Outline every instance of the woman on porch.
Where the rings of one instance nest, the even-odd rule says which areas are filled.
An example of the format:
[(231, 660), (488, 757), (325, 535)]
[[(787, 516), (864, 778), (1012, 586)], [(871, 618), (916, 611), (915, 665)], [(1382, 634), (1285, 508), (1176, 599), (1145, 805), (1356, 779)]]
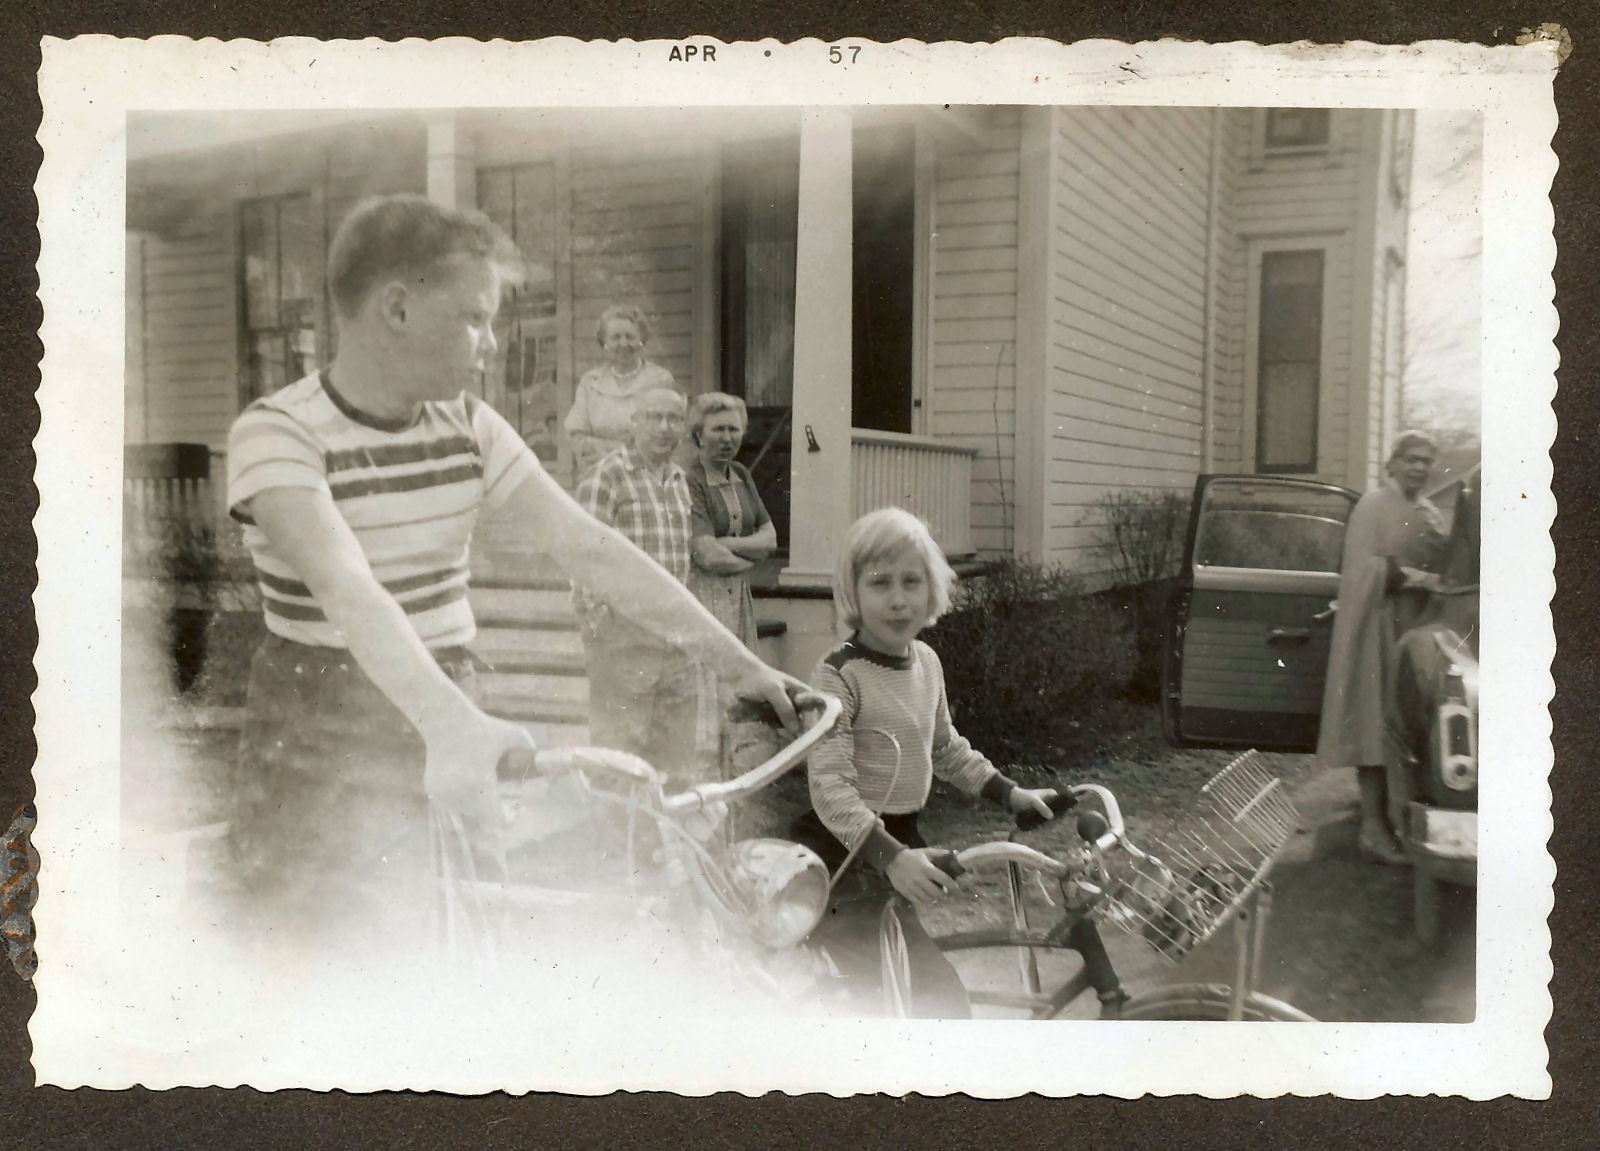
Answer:
[(583, 478), (604, 455), (624, 444), (630, 438), (632, 414), (637, 397), (656, 387), (678, 387), (669, 370), (646, 359), (643, 353), (652, 333), (648, 320), (638, 307), (615, 305), (603, 311), (596, 329), (596, 338), (608, 360), (584, 374), (577, 385), (574, 402), (564, 424), (573, 450), (577, 478)]
[(692, 511), (691, 573), (688, 586), (719, 621), (752, 649), (756, 649), (757, 627), (748, 575), (756, 562), (770, 556), (777, 546), (776, 528), (760, 498), (749, 470), (734, 460), (744, 439), (748, 419), (744, 401), (735, 396), (713, 391), (695, 397), (688, 422), (689, 436), (699, 452), (687, 469)]

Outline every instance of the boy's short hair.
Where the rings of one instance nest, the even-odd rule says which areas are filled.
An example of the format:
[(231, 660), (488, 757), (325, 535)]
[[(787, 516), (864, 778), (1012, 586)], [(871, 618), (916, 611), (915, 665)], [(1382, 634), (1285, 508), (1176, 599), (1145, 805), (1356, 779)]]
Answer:
[(871, 512), (858, 519), (851, 527), (836, 566), (833, 579), (833, 596), (845, 627), (851, 631), (859, 630), (861, 621), (856, 585), (862, 573), (872, 563), (898, 555), (909, 547), (922, 561), (928, 573), (930, 592), (930, 623), (934, 622), (948, 610), (956, 576), (924, 520), (905, 509), (890, 507)]
[(374, 289), (391, 280), (414, 282), (434, 272), (441, 263), (458, 254), (489, 260), (508, 278), (520, 275), (521, 261), (514, 244), (504, 232), (481, 212), (449, 208), (418, 195), (408, 194), (368, 198), (360, 203), (344, 218), (331, 241), (328, 259), (328, 287), (337, 316), (345, 319), (357, 315)]

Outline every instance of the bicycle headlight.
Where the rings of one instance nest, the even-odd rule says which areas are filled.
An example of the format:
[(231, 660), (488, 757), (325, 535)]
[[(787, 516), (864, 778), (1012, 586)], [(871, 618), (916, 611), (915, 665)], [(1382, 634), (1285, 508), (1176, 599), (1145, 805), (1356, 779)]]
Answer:
[(827, 907), (829, 888), (827, 868), (818, 856), (807, 847), (787, 840), (765, 838), (740, 841), (732, 846), (732, 879), (751, 913), (750, 929), (758, 942), (775, 949), (789, 948), (804, 940), (819, 923)]

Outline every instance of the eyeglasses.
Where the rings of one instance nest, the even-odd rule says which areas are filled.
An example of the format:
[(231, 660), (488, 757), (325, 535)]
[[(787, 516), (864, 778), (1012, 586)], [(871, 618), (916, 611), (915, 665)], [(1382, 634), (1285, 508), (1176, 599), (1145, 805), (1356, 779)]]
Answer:
[(634, 418), (648, 424), (656, 424), (668, 426), (682, 426), (687, 418), (682, 414), (670, 412), (634, 412)]

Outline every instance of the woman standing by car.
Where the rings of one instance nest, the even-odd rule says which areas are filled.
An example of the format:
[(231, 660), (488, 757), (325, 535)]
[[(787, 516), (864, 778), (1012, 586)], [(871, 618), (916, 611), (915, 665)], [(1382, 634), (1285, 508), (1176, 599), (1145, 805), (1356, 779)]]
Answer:
[(1385, 724), (1386, 702), (1394, 684), (1398, 640), (1416, 621), (1427, 601), (1425, 592), (1438, 586), (1437, 570), (1443, 547), (1442, 516), (1423, 494), (1437, 453), (1429, 436), (1412, 430), (1397, 437), (1387, 462), (1388, 482), (1363, 496), (1353, 509), (1346, 529), (1335, 620), (1328, 663), (1317, 755), (1325, 764), (1356, 767), (1362, 805), (1357, 850), (1366, 858), (1389, 865), (1407, 862), (1386, 804), (1389, 770), (1398, 768), (1401, 757)]
[(645, 358), (644, 350), (652, 334), (650, 324), (640, 309), (633, 306), (613, 306), (603, 311), (596, 329), (596, 337), (608, 360), (584, 374), (577, 386), (574, 402), (564, 424), (574, 451), (576, 478), (583, 478), (601, 457), (624, 444), (630, 436), (632, 414), (637, 397), (652, 389), (663, 386), (677, 388), (671, 372)]
[(756, 624), (748, 574), (756, 562), (769, 556), (776, 548), (776, 531), (748, 470), (735, 460), (747, 428), (747, 411), (743, 399), (716, 391), (696, 397), (689, 413), (688, 431), (698, 453), (687, 469), (692, 511), (691, 573), (689, 587), (714, 616), (753, 650), (756, 645)]

